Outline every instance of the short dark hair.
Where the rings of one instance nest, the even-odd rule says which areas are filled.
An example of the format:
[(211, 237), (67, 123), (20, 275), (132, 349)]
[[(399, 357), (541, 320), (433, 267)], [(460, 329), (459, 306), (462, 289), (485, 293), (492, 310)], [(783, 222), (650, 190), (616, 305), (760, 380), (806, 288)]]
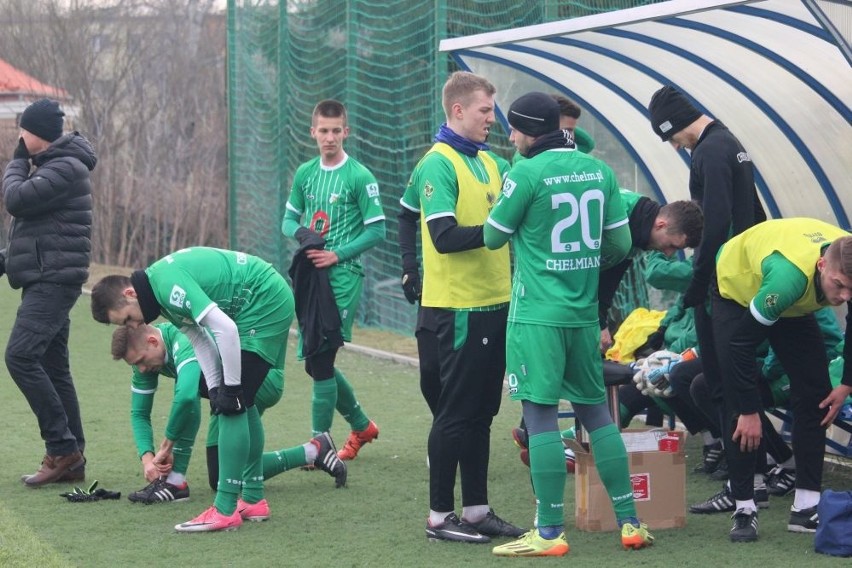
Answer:
[(93, 318), (100, 323), (110, 323), (109, 318), (109, 312), (122, 307), (127, 304), (127, 300), (123, 294), (124, 290), (132, 285), (130, 277), (122, 275), (109, 275), (97, 282), (92, 289), (91, 302), (91, 309)]
[(700, 243), (703, 230), (704, 222), (703, 212), (697, 202), (689, 200), (676, 201), (671, 202), (661, 207), (659, 214), (665, 217), (669, 223), (667, 233), (677, 233), (686, 235), (686, 241), (685, 246), (689, 248), (695, 248)]
[(312, 124), (315, 124), (317, 117), (321, 116), (327, 118), (338, 118), (342, 117), (345, 126), (347, 123), (347, 112), (345, 106), (339, 101), (332, 99), (327, 99), (319, 102), (314, 108), (312, 115)]
[(841, 237), (833, 241), (828, 247), (824, 254), (826, 261), (836, 264), (843, 275), (848, 276), (852, 276), (852, 235)]
[(564, 116), (576, 119), (579, 119), (581, 115), (581, 108), (572, 100), (562, 95), (555, 94), (551, 97), (558, 103), (560, 111), (560, 116)]

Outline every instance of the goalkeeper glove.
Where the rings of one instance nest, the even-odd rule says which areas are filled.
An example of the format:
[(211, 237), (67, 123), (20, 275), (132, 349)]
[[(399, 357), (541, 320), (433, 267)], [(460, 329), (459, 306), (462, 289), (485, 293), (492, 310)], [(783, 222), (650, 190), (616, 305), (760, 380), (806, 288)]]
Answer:
[(661, 366), (650, 370), (645, 375), (645, 381), (649, 390), (652, 395), (664, 398), (668, 398), (674, 395), (673, 390), (670, 384), (669, 377), (672, 370), (675, 366), (681, 362), (681, 358), (670, 358), (668, 362)]

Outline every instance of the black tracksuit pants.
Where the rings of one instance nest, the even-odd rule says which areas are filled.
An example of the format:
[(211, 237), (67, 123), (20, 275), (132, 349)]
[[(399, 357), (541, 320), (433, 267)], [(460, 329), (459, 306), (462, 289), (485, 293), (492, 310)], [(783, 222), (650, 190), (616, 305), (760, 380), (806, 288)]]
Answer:
[[(822, 332), (813, 314), (800, 317), (781, 318), (767, 329), (767, 337), (790, 381), (790, 404), (794, 417), (792, 431), (793, 454), (797, 465), (796, 487), (820, 492), (825, 450), (825, 429), (819, 424), (827, 411), (817, 406), (831, 391), (827, 357)], [(736, 330), (736, 324), (748, 309), (732, 301), (720, 297), (716, 289), (712, 293), (713, 335), (724, 397), (726, 413), (722, 426), (725, 437), (729, 440), (736, 424), (738, 392), (732, 378), (733, 358), (730, 351), (731, 337)], [(728, 443), (725, 448), (730, 474), (732, 493), (736, 500), (752, 499), (756, 452), (742, 452), (738, 444)], [(705, 360), (705, 376), (708, 367)]]
[[(435, 404), (433, 421), (428, 441), (428, 451), (430, 463), (430, 509), (439, 512), (454, 511), (454, 489), (457, 469), (460, 473), (463, 506), (488, 505), (488, 485), (487, 481), (490, 450), (490, 426), (500, 407), (505, 369), (505, 349), (507, 308), (483, 312), (465, 312), (425, 307), (419, 319), (418, 332), (432, 332), (437, 340), (437, 349), (431, 352), (420, 352), (421, 361), (430, 367), (436, 364), (440, 370), (440, 391)], [(418, 342), (421, 347), (431, 343)]]

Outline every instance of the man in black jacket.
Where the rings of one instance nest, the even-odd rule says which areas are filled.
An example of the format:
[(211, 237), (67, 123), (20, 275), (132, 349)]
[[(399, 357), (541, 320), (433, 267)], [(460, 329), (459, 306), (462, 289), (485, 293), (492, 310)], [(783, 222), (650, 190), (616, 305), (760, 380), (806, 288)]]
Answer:
[(68, 340), (70, 324), (69, 313), (81, 293), (82, 284), (87, 280), (91, 253), (92, 201), (90, 175), (96, 164), (96, 156), (88, 140), (76, 132), (63, 135), (64, 115), (56, 101), (41, 99), (26, 108), (20, 118), (20, 139), (3, 177), (3, 196), (6, 209), (14, 217), (5, 257), (5, 270), (11, 287), (22, 290), (22, 299), (5, 353), (5, 361), (10, 374), (26, 398), (36, 416), (47, 450), (38, 472), (21, 477), (26, 486), (35, 487), (58, 481), (78, 481), (85, 477), (84, 438), (77, 395), (69, 368)]
[[(705, 219), (701, 241), (693, 257), (693, 277), (682, 298), (683, 308), (694, 307), (697, 337), (706, 381), (718, 411), (726, 455), (731, 456), (727, 449), (732, 442), (734, 423), (725, 417), (725, 406), (736, 408), (735, 401), (724, 401), (721, 381), (730, 379), (722, 376), (718, 361), (711, 318), (707, 306), (711, 282), (715, 281), (715, 264), (717, 253), (726, 240), (767, 219), (754, 186), (754, 168), (748, 152), (724, 124), (703, 114), (680, 92), (672, 86), (664, 86), (654, 94), (648, 106), (652, 129), (664, 141), (668, 141), (677, 150), (683, 149), (691, 151), (689, 189), (691, 198), (701, 204)], [(757, 514), (754, 500), (745, 496), (737, 501), (733, 527), (730, 536), (732, 541), (752, 541), (757, 539)], [(729, 469), (738, 467), (729, 461)], [(753, 484), (746, 484), (750, 490)]]

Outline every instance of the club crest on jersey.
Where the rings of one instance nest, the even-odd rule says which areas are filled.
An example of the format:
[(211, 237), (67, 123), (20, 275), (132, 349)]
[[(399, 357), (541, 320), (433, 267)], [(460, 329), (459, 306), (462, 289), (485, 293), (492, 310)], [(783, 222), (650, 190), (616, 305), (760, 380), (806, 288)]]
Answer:
[(377, 183), (371, 183), (366, 186), (367, 193), (369, 198), (375, 198), (379, 197), (379, 188)]
[(431, 199), (432, 195), (433, 195), (434, 189), (432, 185), (429, 181), (426, 181), (423, 188), (423, 193), (424, 195), (427, 199)]
[(495, 196), (492, 192), (488, 192), (486, 195), (486, 199), (489, 205), (490, 210), (493, 206), (496, 200)]
[(172, 288), (169, 299), (169, 303), (174, 306), (179, 308), (183, 308), (186, 295), (186, 291), (176, 284)]
[(778, 304), (779, 294), (769, 294), (765, 297), (764, 304), (765, 308), (773, 308)]
[(340, 193), (332, 193), (329, 198), (329, 202), (330, 204), (334, 204), (338, 201), (340, 197)]

